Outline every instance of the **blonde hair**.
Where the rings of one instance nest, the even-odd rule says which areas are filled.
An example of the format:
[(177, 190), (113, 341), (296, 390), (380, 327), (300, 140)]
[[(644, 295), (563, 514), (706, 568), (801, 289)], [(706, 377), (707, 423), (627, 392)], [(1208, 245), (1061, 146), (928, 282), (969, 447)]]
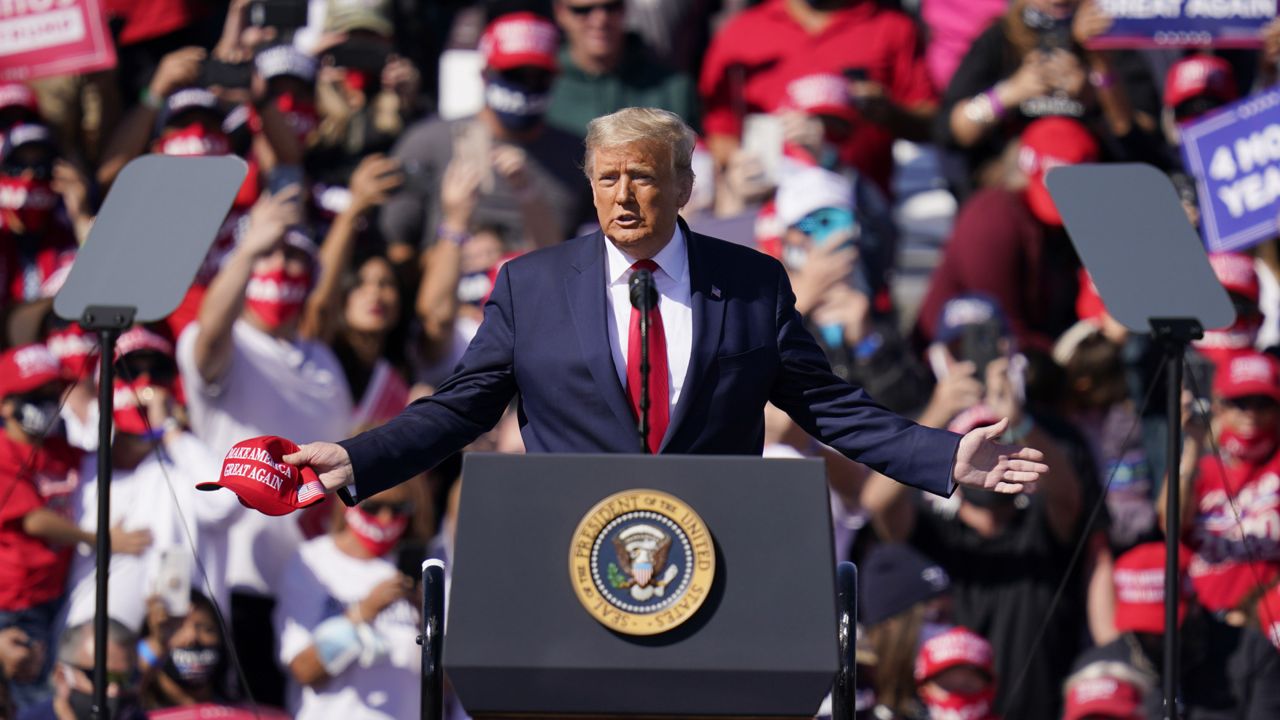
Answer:
[(690, 182), (695, 178), (692, 168), (692, 156), (696, 139), (694, 131), (675, 113), (655, 108), (628, 107), (594, 119), (588, 123), (585, 141), (584, 173), (590, 178), (594, 149), (620, 147), (635, 144), (643, 144), (668, 148), (676, 176)]

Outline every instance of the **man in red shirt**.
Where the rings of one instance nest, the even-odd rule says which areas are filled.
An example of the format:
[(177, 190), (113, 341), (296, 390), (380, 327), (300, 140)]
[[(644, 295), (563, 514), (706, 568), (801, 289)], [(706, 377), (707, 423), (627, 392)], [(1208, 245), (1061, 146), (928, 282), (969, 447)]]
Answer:
[[(71, 550), (76, 543), (95, 544), (95, 536), (81, 530), (68, 518), (66, 505), (77, 484), (81, 453), (52, 431), (58, 423), (59, 397), (65, 385), (57, 359), (42, 345), (25, 345), (0, 354), (0, 458), (0, 628), (19, 627), (25, 634), (25, 641), (37, 647), (48, 648), (52, 623), (61, 603)], [(42, 675), (28, 683), (16, 682), (11, 686), (18, 709), (41, 700), (48, 692)], [(150, 543), (150, 532), (112, 531), (112, 545), (115, 552), (137, 553)]]
[(1047, 117), (1032, 122), (1023, 133), (1018, 156), (1019, 169), (1027, 181), (1024, 190), (987, 187), (972, 195), (959, 210), (942, 260), (934, 272), (917, 318), (916, 339), (921, 346), (934, 339), (943, 306), (954, 297), (976, 293), (992, 297), (1004, 313), (1021, 349), (1049, 353), (1056, 338), (1076, 321), (1075, 304), (1079, 292), (1078, 273), (1080, 263), (1043, 179), (1047, 171), (1055, 166), (1097, 161), (1100, 152), (1098, 142), (1084, 125), (1068, 117)]
[[(1200, 422), (1188, 421), (1182, 467), (1183, 540), (1192, 552), (1188, 573), (1200, 604), (1214, 613), (1240, 609), (1244, 601), (1280, 579), (1280, 364), (1272, 356), (1255, 351), (1241, 351), (1218, 367), (1213, 380), (1213, 429), (1219, 454), (1207, 453), (1207, 431)], [(1163, 519), (1164, 505), (1163, 492), (1157, 507)]]
[(857, 116), (840, 146), (841, 164), (853, 167), (888, 193), (893, 167), (891, 148), (894, 137), (926, 140), (937, 103), (920, 51), (920, 40), (915, 25), (905, 14), (880, 7), (876, 0), (769, 0), (736, 16), (714, 37), (704, 62), (699, 87), (705, 110), (703, 124), (709, 148), (722, 168), (738, 148), (744, 113), (774, 112), (785, 102), (787, 84), (796, 78), (817, 73), (843, 74), (849, 80)]

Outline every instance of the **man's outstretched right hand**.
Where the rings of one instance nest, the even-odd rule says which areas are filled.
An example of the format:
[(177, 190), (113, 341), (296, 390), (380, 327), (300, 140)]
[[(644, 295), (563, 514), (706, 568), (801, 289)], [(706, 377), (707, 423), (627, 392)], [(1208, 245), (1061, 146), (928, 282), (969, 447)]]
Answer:
[(298, 467), (309, 467), (315, 472), (327, 491), (333, 491), (352, 484), (354, 480), (354, 474), (349, 455), (343, 447), (334, 443), (316, 442), (301, 445), (297, 452), (283, 456), (283, 461)]

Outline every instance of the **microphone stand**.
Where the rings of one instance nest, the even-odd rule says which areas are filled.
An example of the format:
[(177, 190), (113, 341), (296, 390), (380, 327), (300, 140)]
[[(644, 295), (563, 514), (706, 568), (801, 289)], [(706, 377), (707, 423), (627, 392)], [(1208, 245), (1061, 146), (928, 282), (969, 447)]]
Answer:
[(648, 336), (649, 332), (649, 311), (656, 306), (656, 289), (652, 272), (641, 268), (633, 273), (629, 282), (630, 297), (633, 307), (639, 311), (639, 323), (641, 350), (640, 357), (640, 374), (641, 382), (639, 408), (638, 429), (643, 453), (650, 453), (647, 439), (650, 431), (649, 418), (649, 411), (651, 403), (650, 392), (650, 368)]

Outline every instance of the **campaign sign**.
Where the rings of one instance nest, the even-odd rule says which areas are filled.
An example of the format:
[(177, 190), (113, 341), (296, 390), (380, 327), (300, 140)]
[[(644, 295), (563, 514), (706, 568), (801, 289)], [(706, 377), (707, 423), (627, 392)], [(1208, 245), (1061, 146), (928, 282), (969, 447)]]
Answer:
[(1277, 14), (1277, 0), (1098, 0), (1099, 7), (1113, 18), (1113, 23), (1107, 32), (1089, 42), (1090, 48), (1181, 47), (1218, 47), (1255, 48), (1260, 46), (1260, 32)]
[(1276, 235), (1280, 195), (1280, 89), (1274, 89), (1227, 106), (1180, 128), (1182, 150), (1187, 169), (1197, 178), (1204, 239), (1208, 251), (1225, 251), (1245, 248)]
[(83, 73), (115, 67), (116, 62), (115, 47), (108, 32), (100, 0), (0, 0), (0, 81), (25, 81), (50, 76)]

